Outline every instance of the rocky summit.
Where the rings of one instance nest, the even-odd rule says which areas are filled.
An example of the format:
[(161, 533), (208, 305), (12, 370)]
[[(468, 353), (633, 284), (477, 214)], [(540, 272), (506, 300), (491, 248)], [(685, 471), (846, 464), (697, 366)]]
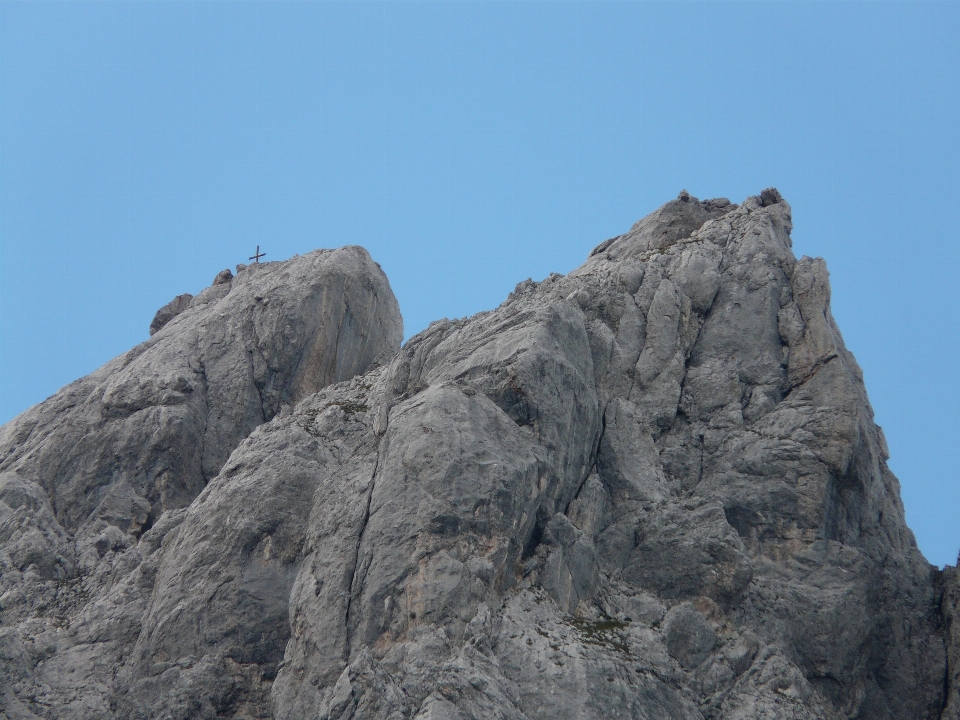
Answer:
[(363, 248), (349, 247), (225, 271), (198, 296), (180, 295), (156, 313), (150, 339), (5, 425), (0, 435), (0, 712), (6, 718), (134, 719), (257, 718), (328, 720), (781, 719), (955, 720), (960, 717), (960, 577), (927, 564), (908, 529), (882, 430), (874, 422), (861, 374), (832, 317), (825, 261), (792, 255), (790, 207), (773, 188), (740, 204), (682, 195), (597, 248), (572, 274), (521, 282), (499, 308), (460, 320), (440, 320), (402, 345), (401, 313), (384, 274)]

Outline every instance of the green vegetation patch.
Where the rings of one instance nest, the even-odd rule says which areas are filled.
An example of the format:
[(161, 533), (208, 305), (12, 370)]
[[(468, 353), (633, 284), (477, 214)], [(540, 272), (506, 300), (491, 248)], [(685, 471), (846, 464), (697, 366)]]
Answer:
[(368, 411), (369, 407), (365, 403), (354, 401), (345, 400), (343, 401), (333, 401), (327, 404), (324, 409), (335, 406), (341, 407), (346, 414), (354, 414)]
[(630, 624), (608, 617), (597, 620), (589, 620), (573, 617), (568, 619), (569, 624), (576, 630), (585, 642), (607, 649), (617, 651), (628, 657), (631, 655), (629, 647), (620, 632)]

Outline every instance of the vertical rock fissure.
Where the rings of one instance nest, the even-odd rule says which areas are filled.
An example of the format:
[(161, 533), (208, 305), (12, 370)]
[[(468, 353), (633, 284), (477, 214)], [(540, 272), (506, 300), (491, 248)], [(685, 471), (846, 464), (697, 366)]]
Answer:
[(939, 581), (941, 585), (941, 591), (937, 610), (942, 622), (945, 658), (943, 678), (943, 684), (941, 704), (937, 714), (937, 720), (950, 720), (943, 717), (950, 702), (950, 680), (952, 672), (950, 657), (950, 641), (952, 625), (952, 618), (948, 617), (946, 605), (949, 602), (947, 584), (943, 581), (946, 580), (944, 570), (939, 570)]
[(594, 444), (594, 448), (591, 454), (592, 460), (587, 464), (587, 468), (579, 482), (575, 493), (570, 501), (566, 505), (563, 512), (565, 515), (569, 515), (570, 506), (579, 495), (586, 481), (590, 476), (591, 472), (596, 471), (599, 475), (599, 468), (598, 466), (602, 443), (606, 427), (606, 421), (605, 414), (606, 408), (599, 409), (600, 423), (600, 428)]
[(344, 321), (349, 310), (345, 296), (341, 299), (342, 307), (337, 329), (336, 338), (334, 344), (334, 351), (331, 356), (331, 360), (332, 366), (329, 375), (337, 380), (342, 380), (336, 376), (336, 370), (338, 366), (338, 362), (340, 349), (340, 342)]
[(945, 667), (943, 677), (943, 684), (941, 705), (937, 716), (938, 720), (944, 720), (944, 714), (946, 711), (949, 703), (950, 687), (950, 679), (951, 671), (949, 660), (945, 663)]
[(700, 447), (700, 456), (698, 473), (697, 482), (697, 487), (701, 483), (703, 478), (704, 464), (704, 456), (705, 452), (704, 443), (704, 434), (700, 433), (698, 436)]
[[(377, 475), (380, 463), (380, 453), (378, 448), (377, 456), (371, 476), (368, 489), (363, 517), (359, 530), (350, 574), (349, 591), (345, 613), (345, 662), (349, 662), (352, 650), (352, 640), (351, 617), (353, 606), (354, 595), (360, 596), (365, 580), (365, 573), (361, 573), (359, 584), (355, 591), (354, 587), (358, 582), (358, 567), (360, 560), (360, 552), (366, 529), (369, 522), (373, 493), (375, 488)], [(383, 430), (385, 435), (389, 422), (389, 413)]]
[(261, 422), (267, 422), (269, 418), (270, 414), (265, 404), (261, 385), (257, 380), (256, 365), (254, 358), (254, 352), (258, 353), (269, 378), (270, 364), (266, 357), (262, 351), (257, 333), (254, 319), (250, 316), (244, 324), (244, 328), (249, 334), (250, 341), (247, 356), (249, 364), (251, 382), (258, 396), (261, 419)]
[(200, 468), (200, 476), (205, 487), (209, 481), (204, 465), (204, 460), (206, 452), (206, 439), (209, 423), (209, 415), (210, 411), (209, 402), (209, 386), (204, 359), (200, 348), (199, 337), (197, 337), (197, 355), (199, 366), (199, 371), (203, 386), (203, 405), (204, 409), (203, 418), (203, 427), (200, 433), (200, 451), (199, 456)]
[(251, 372), (253, 385), (258, 395), (261, 418), (262, 422), (267, 422), (268, 418), (268, 414), (263, 395), (262, 389), (256, 378), (255, 367), (253, 362), (252, 353), (254, 351), (251, 351), (250, 363), (251, 367)]

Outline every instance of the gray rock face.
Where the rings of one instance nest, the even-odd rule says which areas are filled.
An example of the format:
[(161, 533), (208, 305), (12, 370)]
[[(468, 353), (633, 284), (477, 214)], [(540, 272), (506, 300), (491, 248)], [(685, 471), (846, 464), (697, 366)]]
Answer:
[(860, 371), (830, 315), (828, 275), (823, 260), (792, 256), (790, 206), (771, 188), (739, 205), (682, 196), (600, 247), (572, 274), (521, 283), (500, 308), (464, 320), (435, 322), (398, 351), (401, 321), (384, 276), (357, 247), (239, 269), (237, 277), (210, 288), (165, 320), (152, 339), (3, 428), (0, 474), (0, 687), (7, 717), (428, 719), (535, 718), (957, 718), (958, 585), (954, 568), (942, 573), (924, 562), (907, 527), (882, 433), (874, 423)]
[(943, 584), (942, 611), (945, 625), (948, 656), (945, 677), (945, 706), (941, 716), (945, 720), (960, 720), (960, 574), (957, 567), (948, 567), (944, 569), (942, 577)]
[[(29, 662), (16, 664), (16, 682), (0, 670), (7, 714), (39, 712), (45, 702), (51, 716), (103, 717), (114, 702), (110, 667), (136, 638), (157, 570), (156, 552), (165, 533), (182, 521), (186, 511), (246, 436), (281, 410), (322, 388), (368, 370), (377, 358), (393, 356), (403, 336), (399, 309), (384, 274), (361, 247), (317, 252), (285, 262), (251, 266), (236, 277), (212, 286), (196, 297), (181, 296), (159, 311), (151, 339), (18, 417), (0, 430), (0, 614), (5, 640), (15, 657), (27, 652)], [(59, 649), (38, 651), (38, 632)], [(49, 693), (50, 701), (28, 700), (37, 693)], [(47, 691), (47, 671), (54, 680)]]

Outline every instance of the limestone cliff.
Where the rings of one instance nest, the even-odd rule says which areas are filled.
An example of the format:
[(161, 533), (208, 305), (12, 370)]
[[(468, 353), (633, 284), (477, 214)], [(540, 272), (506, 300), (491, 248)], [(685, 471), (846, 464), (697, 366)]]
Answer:
[(181, 296), (157, 313), (150, 340), (6, 425), (0, 436), (0, 708), (10, 718), (417, 718), (723, 718), (957, 718), (957, 572), (928, 566), (907, 527), (881, 429), (874, 424), (860, 370), (831, 318), (826, 264), (792, 255), (790, 207), (772, 188), (739, 204), (682, 196), (603, 244), (571, 275), (523, 282), (498, 309), (458, 321), (440, 320), (399, 348), (401, 321), (386, 279), (362, 249), (348, 248), (247, 268), (195, 297)]

